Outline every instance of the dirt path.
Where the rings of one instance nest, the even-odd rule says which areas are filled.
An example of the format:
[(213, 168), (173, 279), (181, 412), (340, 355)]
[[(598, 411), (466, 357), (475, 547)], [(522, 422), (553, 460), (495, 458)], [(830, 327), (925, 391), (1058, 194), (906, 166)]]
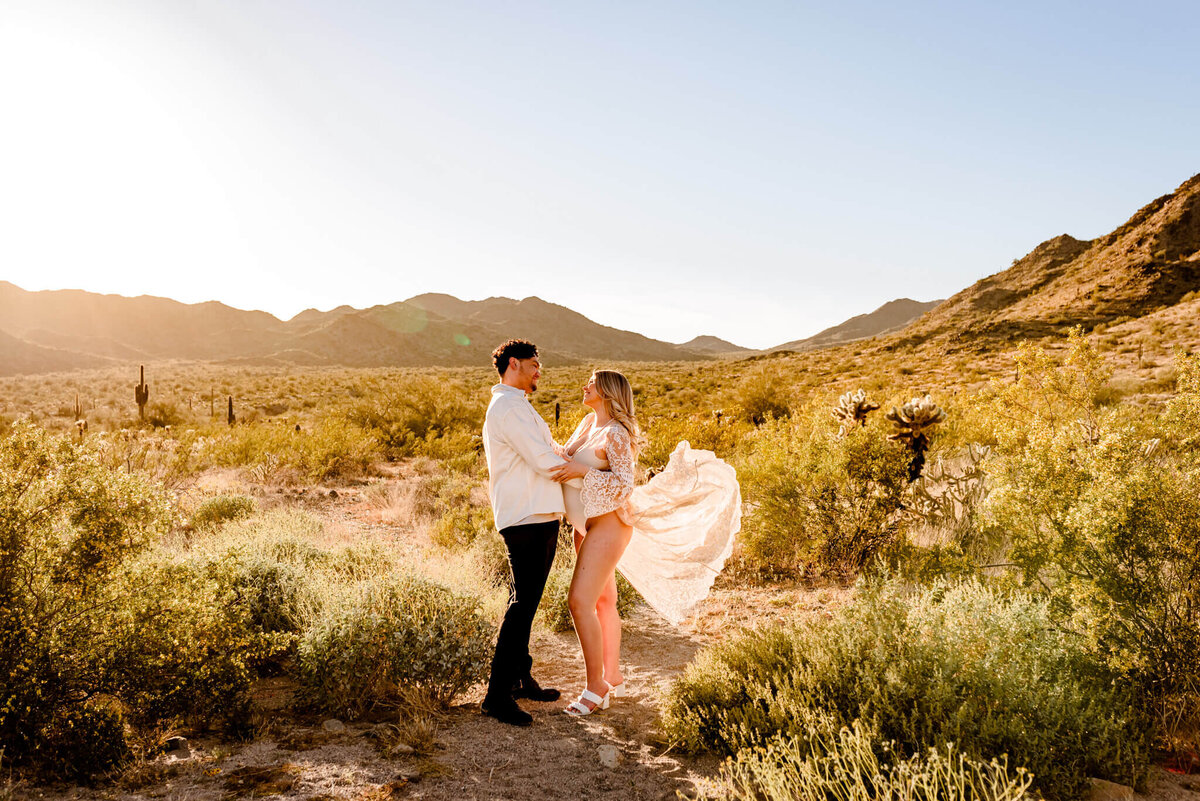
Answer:
[(647, 799), (676, 798), (676, 791), (691, 791), (697, 778), (716, 772), (716, 759), (697, 760), (668, 752), (656, 734), (662, 688), (692, 659), (700, 643), (659, 621), (648, 611), (638, 610), (627, 623), (623, 646), (631, 695), (615, 700), (609, 710), (576, 720), (561, 711), (582, 685), (583, 665), (575, 635), (538, 632), (532, 644), (536, 674), (544, 685), (562, 688), (565, 698), (553, 704), (522, 703), (534, 716), (534, 725), (522, 730), (480, 717), (472, 703), (456, 709), (441, 736), (447, 747), (446, 763), (455, 769), (448, 775), (412, 788), (413, 797), (440, 801), (458, 799)]

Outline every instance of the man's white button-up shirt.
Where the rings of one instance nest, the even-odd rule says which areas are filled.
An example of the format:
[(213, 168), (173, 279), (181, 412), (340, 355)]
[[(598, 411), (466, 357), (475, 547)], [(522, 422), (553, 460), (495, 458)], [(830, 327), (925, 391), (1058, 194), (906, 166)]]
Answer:
[(564, 459), (557, 454), (549, 427), (529, 402), (523, 390), (502, 384), (495, 384), (483, 427), (483, 440), (489, 475), (489, 493), (496, 529), (501, 530), (515, 525), (550, 520), (565, 513), (562, 487), (551, 479), (551, 469), (563, 463)]

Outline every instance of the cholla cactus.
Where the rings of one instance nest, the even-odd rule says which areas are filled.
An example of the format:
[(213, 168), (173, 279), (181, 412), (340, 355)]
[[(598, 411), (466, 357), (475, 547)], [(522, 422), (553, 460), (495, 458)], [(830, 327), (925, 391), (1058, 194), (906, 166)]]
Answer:
[(848, 392), (839, 397), (838, 404), (832, 412), (832, 416), (840, 422), (839, 436), (845, 436), (857, 426), (865, 426), (867, 417), (870, 412), (880, 408), (879, 404), (867, 400), (864, 390), (860, 389), (854, 392)]
[(885, 416), (895, 424), (897, 431), (888, 439), (905, 443), (913, 454), (909, 467), (909, 481), (914, 480), (920, 476), (925, 462), (925, 454), (929, 446), (929, 436), (933, 428), (945, 419), (945, 413), (927, 394), (922, 398), (914, 398), (899, 408), (895, 407)]
[(933, 529), (950, 529), (960, 532), (965, 531), (986, 492), (985, 473), (982, 462), (990, 456), (991, 448), (971, 443), (965, 451), (948, 461), (940, 458), (924, 472), (922, 476), (910, 485), (910, 495), (906, 505), (906, 511)]

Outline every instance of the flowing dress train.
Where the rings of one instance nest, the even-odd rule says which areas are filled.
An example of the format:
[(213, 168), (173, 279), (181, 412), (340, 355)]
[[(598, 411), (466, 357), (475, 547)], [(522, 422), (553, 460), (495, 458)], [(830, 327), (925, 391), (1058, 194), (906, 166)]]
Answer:
[(693, 449), (687, 441), (679, 442), (664, 470), (642, 485), (634, 486), (635, 467), (628, 433), (616, 422), (594, 428), (592, 415), (586, 417), (562, 451), (564, 456), (575, 458), (591, 467), (584, 479), (575, 479), (562, 485), (568, 522), (585, 534), (586, 519), (614, 510), (633, 530), (632, 540), (618, 563), (618, 569), (654, 610), (676, 626), (691, 615), (704, 599), (731, 553), (741, 522), (741, 498), (735, 470), (710, 451)]

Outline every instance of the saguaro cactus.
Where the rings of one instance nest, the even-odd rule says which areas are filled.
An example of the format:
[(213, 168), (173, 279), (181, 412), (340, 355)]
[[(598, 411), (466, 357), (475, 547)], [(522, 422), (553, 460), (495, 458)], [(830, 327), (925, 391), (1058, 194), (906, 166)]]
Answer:
[(234, 426), (236, 418), (234, 412), (232, 396), (228, 396), (227, 418), (228, 426)]
[(865, 426), (869, 413), (880, 408), (879, 404), (867, 400), (864, 390), (860, 389), (854, 392), (848, 392), (840, 396), (837, 406), (832, 410), (832, 416), (840, 422), (839, 434), (844, 437), (857, 426)]
[(144, 364), (140, 368), (140, 378), (139, 383), (135, 388), (135, 400), (139, 409), (139, 419), (145, 420), (145, 407), (148, 401), (149, 395), (149, 389), (144, 380)]
[(929, 436), (933, 428), (945, 419), (945, 413), (927, 394), (922, 398), (914, 398), (899, 408), (895, 407), (885, 416), (895, 424), (897, 431), (888, 439), (902, 442), (907, 445), (913, 455), (908, 472), (909, 481), (913, 481), (920, 476), (925, 463), (925, 454), (929, 446)]

